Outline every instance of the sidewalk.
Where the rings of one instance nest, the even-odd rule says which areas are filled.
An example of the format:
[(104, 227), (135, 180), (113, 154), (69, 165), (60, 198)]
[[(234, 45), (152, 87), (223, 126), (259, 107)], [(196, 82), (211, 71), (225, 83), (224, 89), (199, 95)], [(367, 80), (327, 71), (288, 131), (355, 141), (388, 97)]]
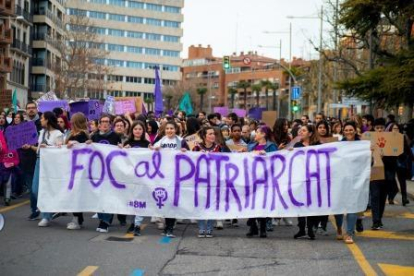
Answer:
[(414, 200), (414, 181), (411, 181), (407, 180), (407, 191), (408, 197), (409, 197)]

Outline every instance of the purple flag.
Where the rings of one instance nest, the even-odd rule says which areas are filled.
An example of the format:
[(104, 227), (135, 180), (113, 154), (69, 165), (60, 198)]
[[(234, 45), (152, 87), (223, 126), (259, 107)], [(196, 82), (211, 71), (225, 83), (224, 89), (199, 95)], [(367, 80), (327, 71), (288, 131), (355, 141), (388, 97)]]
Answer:
[(161, 82), (159, 74), (159, 69), (157, 66), (155, 69), (155, 88), (154, 92), (155, 102), (155, 113), (158, 115), (162, 114), (164, 110), (162, 95), (161, 88)]
[(142, 101), (142, 114), (146, 115), (147, 113), (144, 103)]
[(34, 121), (24, 122), (17, 125), (7, 127), (5, 134), (5, 137), (7, 141), (7, 145), (9, 150), (15, 150), (21, 148), (24, 144), (35, 145), (38, 141), (38, 136), (36, 127)]

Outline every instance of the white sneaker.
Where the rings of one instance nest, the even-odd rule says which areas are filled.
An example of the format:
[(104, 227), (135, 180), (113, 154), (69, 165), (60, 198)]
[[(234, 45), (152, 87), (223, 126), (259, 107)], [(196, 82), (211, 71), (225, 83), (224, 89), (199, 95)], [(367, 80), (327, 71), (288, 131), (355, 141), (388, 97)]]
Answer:
[(157, 223), (157, 227), (159, 230), (163, 230), (165, 227), (164, 223), (163, 222), (159, 222)]
[(280, 220), (281, 219), (277, 218), (273, 220), (272, 225), (275, 226), (279, 226), (280, 224)]
[(190, 220), (191, 225), (192, 224), (196, 224), (197, 222), (197, 220)]
[(69, 230), (77, 230), (81, 229), (81, 226), (79, 225), (78, 218), (76, 217), (74, 217), (72, 221), (73, 222), (68, 223), (67, 228)]
[(149, 222), (153, 223), (157, 223), (155, 222), (160, 221), (155, 217), (151, 217), (151, 221)]
[(220, 230), (223, 229), (223, 221), (221, 220), (217, 220), (216, 227), (216, 228)]
[(292, 220), (288, 218), (283, 218), (283, 223), (284, 221), (285, 226), (292, 226), (293, 224)]
[(40, 227), (48, 227), (49, 225), (49, 220), (44, 218), (38, 223), (39, 228)]
[(411, 181), (414, 181), (414, 175), (411, 179)]
[(96, 212), (92, 217), (92, 219), (98, 219), (98, 214)]

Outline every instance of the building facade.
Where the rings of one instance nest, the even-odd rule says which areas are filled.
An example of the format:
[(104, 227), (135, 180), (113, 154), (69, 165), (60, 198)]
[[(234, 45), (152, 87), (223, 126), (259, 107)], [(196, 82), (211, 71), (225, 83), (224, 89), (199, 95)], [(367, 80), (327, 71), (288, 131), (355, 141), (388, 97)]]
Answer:
[(27, 102), (29, 94), (29, 80), (30, 60), (32, 52), (30, 40), (31, 38), (31, 28), (33, 19), (31, 5), (31, 1), (27, 0), (15, 0), (15, 16), (10, 23), (13, 34), (13, 41), (10, 47), (10, 55), (13, 60), (13, 67), (12, 71), (9, 75), (7, 83), (7, 89), (11, 90), (13, 94), (15, 91), (20, 108), (23, 108)]
[(7, 89), (7, 82), (8, 74), (12, 72), (13, 68), (13, 60), (10, 54), (10, 46), (13, 42), (13, 32), (10, 26), (10, 22), (12, 17), (14, 17), (15, 7), (14, 0), (0, 0), (0, 111), (4, 108), (10, 107), (11, 103), (11, 99), (12, 93), (10, 89)]
[(55, 74), (53, 68), (53, 66), (61, 63), (61, 53), (59, 50), (60, 42), (64, 39), (64, 33), (65, 0), (32, 0), (33, 10), (32, 45), (32, 56), (30, 81), (31, 95), (33, 98), (37, 98), (46, 93), (54, 89), (55, 85)]
[[(67, 0), (67, 16), (80, 16), (87, 17), (93, 26), (93, 31), (97, 33), (103, 47), (108, 53), (107, 57), (99, 61), (104, 65), (110, 67), (110, 75), (105, 76), (106, 86), (103, 91), (88, 91), (87, 96), (91, 98), (104, 98), (108, 95), (117, 97), (126, 96), (136, 96), (149, 97), (153, 94), (155, 85), (155, 67), (159, 67), (162, 80), (164, 85), (174, 85), (181, 80), (181, 68), (182, 60), (180, 56), (183, 48), (181, 41), (183, 34), (182, 26), (183, 18), (182, 10), (185, 0), (149, 0), (143, 1), (121, 0)], [(75, 32), (76, 26), (67, 27)]]
[[(231, 106), (231, 95), (228, 94), (230, 88), (236, 89), (237, 93), (235, 97), (234, 107), (248, 109), (256, 106), (256, 96), (252, 91), (253, 84), (260, 84), (264, 79), (279, 86), (277, 93), (279, 95), (287, 89), (288, 81), (288, 75), (284, 73), (285, 70), (279, 65), (279, 61), (259, 55), (255, 52), (242, 53), (238, 54), (234, 53), (230, 57), (231, 68), (225, 70), (223, 67), (223, 57), (213, 57), (213, 49), (209, 46), (205, 47), (200, 46), (189, 46), (189, 57), (184, 61), (182, 70), (183, 74), (183, 87), (187, 90), (195, 90), (199, 87), (203, 87), (207, 88), (207, 103), (211, 102), (211, 106)], [(238, 88), (238, 83), (246, 81), (250, 85), (247, 89), (247, 106), (244, 105), (244, 89)], [(266, 93), (264, 87), (260, 93), (260, 107), (266, 107)], [(273, 96), (273, 92), (268, 90), (268, 105), (272, 108)], [(199, 109), (207, 110), (206, 104), (204, 107), (196, 107)], [(283, 60), (281, 65), (286, 66)]]

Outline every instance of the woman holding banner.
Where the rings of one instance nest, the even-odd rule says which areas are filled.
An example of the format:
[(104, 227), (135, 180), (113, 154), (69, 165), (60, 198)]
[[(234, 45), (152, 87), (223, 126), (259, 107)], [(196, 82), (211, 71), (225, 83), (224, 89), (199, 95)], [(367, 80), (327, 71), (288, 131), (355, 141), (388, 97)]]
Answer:
[[(293, 148), (300, 148), (310, 146), (321, 145), (317, 131), (314, 125), (307, 124), (301, 127), (300, 132), (301, 141), (295, 144)], [(315, 236), (313, 228), (318, 225), (316, 225), (319, 217), (312, 216), (308, 217), (299, 217), (298, 222), (299, 232), (294, 235), (294, 239), (302, 238), (306, 237), (306, 226), (308, 231), (307, 234), (310, 239), (313, 240), (315, 239)]]
[[(268, 153), (277, 151), (278, 149), (275, 143), (271, 142), (272, 133), (270, 128), (266, 126), (260, 126), (256, 131), (255, 137), (253, 143), (248, 144), (247, 151), (256, 153), (264, 155)], [(267, 223), (271, 225), (272, 223), (270, 218), (251, 218), (247, 220), (247, 224), (250, 228), (248, 233), (245, 235), (249, 238), (259, 234), (260, 231), (260, 238), (266, 238), (267, 236), (266, 229), (267, 231)], [(257, 220), (259, 224), (259, 229), (257, 224)]]
[[(38, 146), (25, 145), (21, 148), (26, 149), (31, 149), (37, 153), (37, 158), (34, 175), (32, 186), (31, 197), (31, 205), (32, 213), (30, 217), (38, 217), (37, 204), (39, 184), (40, 160), (40, 148), (44, 148), (48, 146), (61, 146), (63, 143), (63, 134), (57, 122), (57, 118), (53, 112), (46, 112), (41, 115), (40, 121), (42, 129), (40, 132), (38, 142)], [(42, 213), (42, 219), (37, 226), (42, 227), (47, 227), (52, 218), (52, 213)]]
[[(177, 133), (179, 133), (179, 127), (175, 121), (170, 121), (165, 124), (165, 130), (164, 128), (165, 136), (158, 141), (154, 145), (149, 147), (152, 149), (157, 150), (163, 149), (174, 150), (179, 150), (184, 151), (189, 150), (188, 145), (185, 140), (178, 136)], [(174, 218), (165, 218), (165, 226), (164, 230), (162, 234), (168, 237), (173, 238), (176, 236), (173, 233), (174, 226), (176, 219)]]
[[(216, 139), (215, 132), (213, 127), (204, 127), (199, 131), (199, 135), (202, 140), (202, 142), (196, 145), (193, 149), (193, 151), (204, 152), (222, 152), (222, 147), (216, 143)], [(214, 220), (199, 220), (198, 223), (199, 228), (199, 232), (198, 237), (201, 238), (212, 238), (213, 226)]]
[[(129, 137), (128, 138), (124, 143), (122, 147), (126, 149), (131, 148), (148, 148), (150, 144), (150, 143), (146, 138), (146, 131), (145, 124), (141, 121), (135, 121), (132, 125)], [(134, 216), (134, 219), (126, 233), (133, 233), (135, 237), (136, 236), (140, 236), (141, 234), (141, 225), (144, 218), (141, 216)]]

